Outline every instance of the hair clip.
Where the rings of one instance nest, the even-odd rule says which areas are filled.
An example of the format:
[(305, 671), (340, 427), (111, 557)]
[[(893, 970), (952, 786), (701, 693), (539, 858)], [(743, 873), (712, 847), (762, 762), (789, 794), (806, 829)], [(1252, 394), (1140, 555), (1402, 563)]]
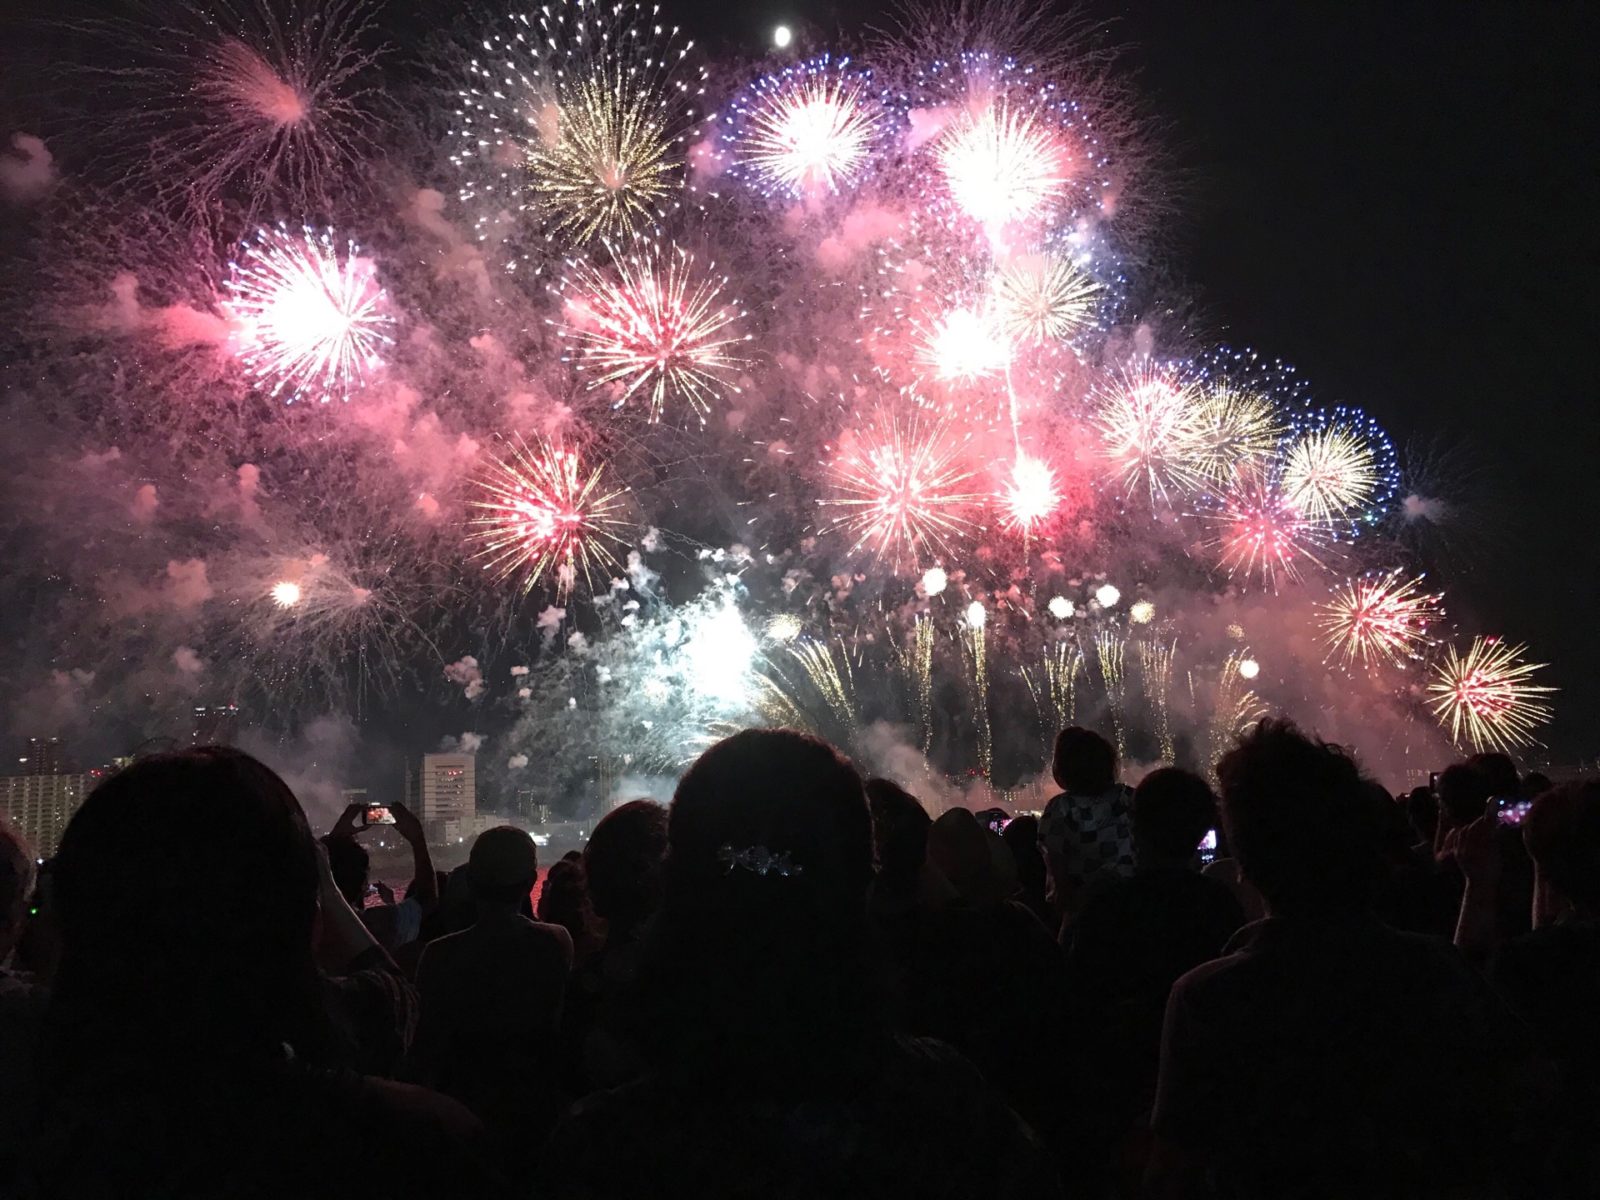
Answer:
[(725, 844), (719, 848), (717, 858), (724, 868), (724, 873), (730, 873), (736, 869), (744, 869), (763, 877), (774, 874), (785, 877), (795, 877), (803, 874), (803, 866), (792, 861), (789, 851), (776, 855), (762, 845), (738, 848)]

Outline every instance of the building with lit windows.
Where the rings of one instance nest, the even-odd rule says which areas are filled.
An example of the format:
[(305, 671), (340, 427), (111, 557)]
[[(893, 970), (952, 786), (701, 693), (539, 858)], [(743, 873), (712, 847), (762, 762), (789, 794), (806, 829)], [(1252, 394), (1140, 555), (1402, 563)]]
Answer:
[(231, 746), (236, 743), (239, 721), (239, 708), (235, 703), (198, 705), (194, 708), (194, 720), (191, 742), (194, 746), (215, 745)]
[(86, 774), (28, 775), (0, 777), (0, 812), (13, 828), (25, 838), (37, 857), (48, 858), (55, 854), (66, 826), (98, 779)]
[(412, 795), (413, 809), (424, 822), (470, 822), (477, 814), (475, 755), (468, 753), (434, 753), (423, 756), (419, 773), (414, 777), (408, 790)]
[(59, 738), (53, 737), (46, 738), (30, 737), (25, 740), (23, 756), (19, 760), (19, 774), (31, 776), (52, 776), (68, 773), (64, 748)]

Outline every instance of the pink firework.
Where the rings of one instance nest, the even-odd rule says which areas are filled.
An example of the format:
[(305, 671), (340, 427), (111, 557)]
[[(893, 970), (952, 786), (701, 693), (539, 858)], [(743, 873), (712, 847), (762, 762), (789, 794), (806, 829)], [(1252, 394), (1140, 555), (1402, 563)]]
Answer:
[(1424, 593), (1421, 578), (1408, 579), (1397, 569), (1384, 575), (1352, 580), (1336, 590), (1331, 601), (1321, 606), (1324, 641), (1345, 668), (1358, 664), (1365, 668), (1380, 663), (1398, 665), (1405, 660), (1417, 658), (1429, 641), (1429, 629), (1441, 618), (1440, 595)]
[(917, 566), (922, 559), (949, 553), (953, 544), (975, 527), (971, 514), (984, 497), (970, 487), (974, 472), (964, 462), (968, 439), (955, 434), (946, 422), (880, 416), (873, 426), (846, 436), (828, 466), (833, 492), (821, 502), (840, 511), (831, 526), (852, 537), (851, 553), (867, 552), (894, 568)]
[(372, 264), (353, 241), (338, 245), (331, 231), (306, 229), (296, 235), (281, 225), (244, 242), (228, 270), (225, 307), (241, 328), (240, 356), (250, 377), (271, 396), (322, 401), (345, 399), (382, 366), (395, 324)]
[(1020, 452), (999, 495), (1002, 512), (1002, 522), (1007, 529), (1029, 536), (1058, 509), (1061, 500), (1054, 472), (1045, 462)]
[(745, 362), (738, 350), (751, 336), (741, 331), (744, 312), (726, 296), (727, 279), (699, 267), (692, 255), (675, 246), (665, 252), (649, 249), (614, 259), (611, 270), (601, 270), (586, 262), (572, 263), (564, 285), (570, 322), (559, 333), (578, 344), (577, 367), (590, 375), (589, 388), (611, 387), (617, 396), (612, 406), (621, 408), (635, 398), (644, 401), (650, 420), (660, 421), (669, 399), (684, 400), (703, 421), (712, 401), (723, 392), (738, 392), (737, 380)]
[(1465, 655), (1448, 646), (1444, 659), (1434, 666), (1434, 681), (1427, 687), (1430, 707), (1456, 746), (1481, 751), (1504, 751), (1537, 744), (1536, 731), (1550, 720), (1553, 712), (1546, 698), (1558, 689), (1532, 682), (1533, 675), (1546, 664), (1525, 662), (1525, 646), (1513, 645), (1493, 637), (1477, 637)]
[(586, 467), (574, 451), (536, 437), (531, 444), (518, 440), (507, 458), (493, 461), (480, 483), (483, 495), (470, 503), (481, 514), (473, 518), (471, 538), (480, 544), (479, 557), (502, 577), (521, 573), (524, 592), (553, 571), (558, 595), (569, 594), (580, 577), (591, 583), (596, 573), (616, 565), (611, 546), (621, 544), (624, 527), (625, 493), (608, 485), (603, 467)]
[(1275, 590), (1280, 580), (1297, 581), (1305, 564), (1321, 565), (1316, 555), (1324, 539), (1323, 528), (1305, 517), (1287, 498), (1278, 483), (1254, 475), (1239, 479), (1225, 499), (1217, 519), (1221, 531), (1219, 540), (1221, 565), (1231, 574), (1254, 577)]

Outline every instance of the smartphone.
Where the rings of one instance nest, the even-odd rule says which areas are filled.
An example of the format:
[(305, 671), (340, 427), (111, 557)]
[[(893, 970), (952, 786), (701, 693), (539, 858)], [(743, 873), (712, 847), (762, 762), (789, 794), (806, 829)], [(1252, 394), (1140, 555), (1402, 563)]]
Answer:
[(369, 804), (364, 807), (361, 822), (362, 826), (391, 825), (395, 824), (395, 817), (387, 805)]
[(1206, 833), (1198, 845), (1197, 850), (1202, 863), (1209, 864), (1215, 861), (1218, 845), (1218, 839), (1217, 830), (1213, 828)]
[(977, 818), (991, 833), (1000, 834), (1012, 819), (1004, 810), (998, 807), (994, 807), (975, 813)]
[(1498, 822), (1503, 825), (1520, 826), (1531, 808), (1533, 801), (1516, 797), (1501, 797), (1496, 800)]

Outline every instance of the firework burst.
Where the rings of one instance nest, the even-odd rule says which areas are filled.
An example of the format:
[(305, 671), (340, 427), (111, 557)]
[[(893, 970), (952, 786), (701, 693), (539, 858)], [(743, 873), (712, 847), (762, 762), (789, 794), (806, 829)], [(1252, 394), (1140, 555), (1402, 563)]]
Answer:
[(477, 558), (501, 578), (520, 574), (522, 591), (527, 592), (553, 571), (558, 596), (569, 594), (580, 578), (591, 586), (596, 575), (616, 565), (612, 547), (621, 545), (626, 527), (624, 493), (609, 483), (603, 466), (586, 467), (575, 452), (539, 438), (530, 443), (518, 439), (506, 458), (492, 460), (480, 481), (481, 497), (470, 502), (478, 514), (470, 522), (472, 540), (478, 544)]
[(1097, 418), (1105, 456), (1130, 493), (1142, 487), (1153, 500), (1169, 501), (1174, 492), (1192, 489), (1199, 480), (1194, 465), (1200, 390), (1174, 372), (1158, 367), (1142, 367), (1102, 391)]
[(1534, 733), (1551, 719), (1552, 709), (1544, 698), (1558, 689), (1531, 683), (1532, 675), (1545, 665), (1523, 662), (1524, 646), (1508, 644), (1495, 638), (1475, 638), (1466, 654), (1461, 656), (1452, 645), (1435, 668), (1435, 679), (1428, 687), (1430, 707), (1457, 747), (1505, 751), (1537, 743)]
[(997, 272), (993, 287), (995, 307), (1001, 327), (1018, 343), (1046, 344), (1067, 339), (1087, 328), (1093, 320), (1094, 308), (1100, 293), (1099, 285), (1069, 260), (1054, 256), (1031, 256), (1008, 263)]
[(1011, 352), (1009, 340), (989, 313), (975, 308), (956, 308), (947, 312), (925, 335), (919, 354), (920, 361), (939, 381), (951, 383), (969, 383), (1003, 374), (1010, 362)]
[(1220, 527), (1220, 563), (1233, 576), (1255, 577), (1275, 591), (1280, 580), (1295, 581), (1307, 565), (1320, 565), (1317, 554), (1326, 536), (1323, 527), (1307, 519), (1298, 506), (1290, 503), (1280, 483), (1259, 473), (1248, 473), (1236, 480), (1222, 501), (1215, 518)]
[(1210, 486), (1226, 487), (1240, 472), (1260, 472), (1271, 459), (1285, 432), (1285, 427), (1271, 398), (1265, 394), (1240, 388), (1225, 381), (1203, 390), (1196, 409), (1189, 455), (1195, 473)]
[(1352, 514), (1367, 507), (1373, 501), (1378, 483), (1376, 454), (1361, 432), (1351, 425), (1334, 423), (1305, 432), (1290, 445), (1284, 457), (1282, 475), (1286, 500), (1312, 521), (1329, 522)]
[(731, 171), (766, 194), (797, 198), (837, 192), (851, 184), (869, 164), (883, 121), (868, 91), (868, 76), (848, 70), (848, 59), (834, 63), (826, 56), (761, 78), (733, 102), (724, 120), (724, 143), (732, 161)]
[(1003, 526), (1015, 532), (1031, 536), (1055, 511), (1061, 502), (1054, 472), (1044, 461), (1019, 453), (999, 494)]
[(824, 507), (839, 510), (831, 526), (852, 539), (851, 554), (865, 552), (895, 568), (916, 566), (919, 560), (948, 552), (975, 527), (971, 513), (985, 498), (971, 487), (973, 472), (965, 461), (967, 439), (955, 433), (946, 422), (880, 417), (874, 425), (845, 437), (828, 466), (832, 493), (823, 500)]
[(739, 332), (744, 312), (725, 297), (727, 279), (700, 268), (691, 255), (674, 246), (663, 253), (651, 247), (616, 259), (608, 271), (586, 262), (573, 262), (562, 288), (567, 304), (567, 323), (558, 333), (576, 343), (578, 368), (590, 376), (588, 388), (610, 387), (617, 393), (612, 406), (620, 408), (636, 398), (643, 402), (652, 421), (660, 420), (669, 399), (681, 399), (703, 420), (713, 400), (724, 391), (738, 392), (735, 382), (744, 362), (737, 350), (751, 335)]
[(107, 102), (111, 110), (138, 113), (135, 121), (106, 121), (103, 106), (86, 132), (96, 148), (91, 167), (127, 166), (162, 197), (193, 213), (211, 217), (220, 205), (234, 205), (247, 213), (317, 211), (358, 183), (362, 174), (353, 168), (381, 144), (383, 97), (374, 67), (381, 54), (371, 49), (374, 6), (366, 0), (287, 0), (271, 4), (253, 0), (210, 0), (203, 4), (129, 0), (122, 15), (72, 25), (110, 52), (95, 58), (107, 65), (87, 66), (84, 93)]
[(1336, 657), (1345, 670), (1357, 665), (1366, 668), (1382, 663), (1394, 666), (1418, 657), (1429, 641), (1429, 631), (1443, 615), (1440, 606), (1442, 595), (1424, 593), (1422, 578), (1406, 578), (1400, 570), (1394, 570), (1380, 576), (1350, 580), (1335, 591), (1331, 600), (1319, 606), (1322, 614), (1320, 622), (1331, 659)]
[(531, 256), (505, 214), (527, 214), (559, 246), (589, 245), (601, 240), (626, 243), (656, 224), (682, 191), (684, 147), (698, 120), (697, 105), (704, 91), (705, 73), (683, 65), (692, 43), (678, 43), (678, 30), (656, 24), (655, 11), (628, 0), (606, 6), (572, 0), (528, 14), (512, 14), (512, 30), (483, 39), (484, 57), (471, 59), (456, 115), (452, 159), (463, 174), (461, 198), (476, 214), (479, 239), (509, 242), (512, 268)]
[(1043, 215), (1064, 196), (1070, 178), (1069, 157), (1048, 123), (1039, 114), (998, 98), (977, 111), (962, 113), (942, 135), (937, 150), (938, 167), (954, 201), (970, 218), (991, 229)]
[(262, 230), (242, 244), (225, 281), (225, 307), (242, 329), (241, 356), (250, 378), (272, 396), (321, 400), (346, 399), (381, 365), (395, 325), (373, 267), (353, 241), (339, 247), (331, 231), (293, 233), (281, 226)]

